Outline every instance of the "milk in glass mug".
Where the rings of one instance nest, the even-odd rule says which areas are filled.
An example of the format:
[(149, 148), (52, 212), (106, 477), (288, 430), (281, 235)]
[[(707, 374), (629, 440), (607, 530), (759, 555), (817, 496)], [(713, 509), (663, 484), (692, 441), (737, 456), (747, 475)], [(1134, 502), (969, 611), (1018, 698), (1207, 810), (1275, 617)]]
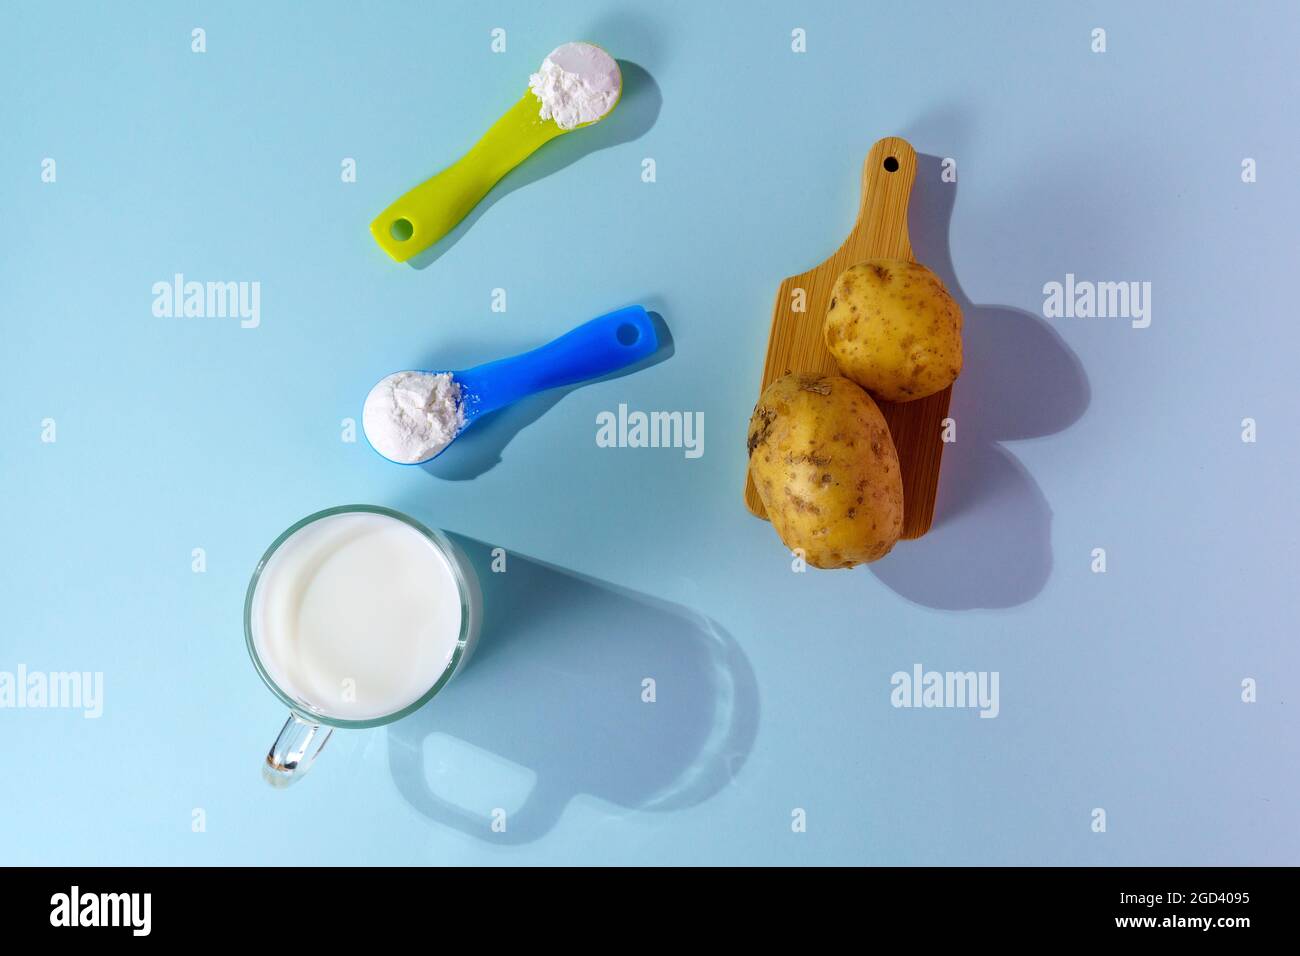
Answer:
[(411, 714), (435, 696), (467, 662), (479, 635), (482, 600), (476, 573), (459, 549), (445, 536), (394, 510), (354, 504), (312, 514), (290, 527), (272, 543), (257, 566), (247, 592), (244, 617), (247, 647), (256, 669), (272, 692), (288, 706), (291, 714), (264, 760), (263, 775), (275, 787), (292, 783), (308, 769), (335, 728), (368, 728), (386, 724)]

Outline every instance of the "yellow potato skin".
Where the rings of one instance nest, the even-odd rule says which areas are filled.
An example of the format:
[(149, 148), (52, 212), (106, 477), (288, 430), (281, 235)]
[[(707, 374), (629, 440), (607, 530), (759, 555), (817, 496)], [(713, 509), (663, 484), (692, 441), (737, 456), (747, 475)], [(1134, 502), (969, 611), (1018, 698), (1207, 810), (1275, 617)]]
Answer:
[(898, 456), (884, 417), (871, 397), (852, 381), (837, 375), (789, 374), (771, 383), (763, 392), (751, 417), (748, 434), (749, 469), (768, 516), (781, 539), (791, 550), (802, 549), (807, 563), (819, 568), (847, 568), (881, 558), (891, 550), (902, 532), (903, 492)]
[(905, 402), (927, 397), (951, 385), (962, 371), (962, 311), (937, 276), (921, 264), (895, 259), (873, 259), (850, 267), (837, 278), (823, 328), (824, 339), (841, 372), (879, 398), (894, 402)]

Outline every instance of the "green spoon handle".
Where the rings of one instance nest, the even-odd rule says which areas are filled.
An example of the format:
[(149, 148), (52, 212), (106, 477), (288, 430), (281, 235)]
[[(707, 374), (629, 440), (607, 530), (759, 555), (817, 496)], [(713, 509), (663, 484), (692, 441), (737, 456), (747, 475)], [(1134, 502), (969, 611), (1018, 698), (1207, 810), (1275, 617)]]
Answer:
[(370, 229), (377, 243), (396, 261), (402, 262), (427, 249), (450, 232), (484, 197), (500, 179), (542, 145), (564, 132), (554, 121), (539, 119), (539, 100), (528, 90), (480, 139), (463, 157), (445, 169), (401, 196), (372, 221)]

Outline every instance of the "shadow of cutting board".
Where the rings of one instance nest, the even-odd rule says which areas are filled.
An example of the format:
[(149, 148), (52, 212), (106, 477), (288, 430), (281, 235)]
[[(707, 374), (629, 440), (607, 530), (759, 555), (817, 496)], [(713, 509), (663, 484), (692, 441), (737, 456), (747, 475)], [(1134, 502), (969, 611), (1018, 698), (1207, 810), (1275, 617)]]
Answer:
[[(876, 142), (864, 163), (862, 199), (858, 219), (850, 235), (830, 258), (812, 270), (783, 280), (778, 290), (760, 391), (788, 372), (838, 373), (837, 366), (824, 344), (822, 327), (835, 279), (850, 266), (867, 259), (884, 257), (913, 260), (907, 229), (908, 202), (916, 173), (916, 153), (910, 144), (901, 138), (889, 137)], [(933, 518), (942, 450), (942, 422), (949, 412), (950, 388), (927, 398), (905, 403), (878, 402), (890, 429), (899, 456), (904, 494), (903, 538), (918, 538), (928, 531)], [(747, 474), (745, 502), (752, 514), (765, 518), (765, 509), (751, 479)]]

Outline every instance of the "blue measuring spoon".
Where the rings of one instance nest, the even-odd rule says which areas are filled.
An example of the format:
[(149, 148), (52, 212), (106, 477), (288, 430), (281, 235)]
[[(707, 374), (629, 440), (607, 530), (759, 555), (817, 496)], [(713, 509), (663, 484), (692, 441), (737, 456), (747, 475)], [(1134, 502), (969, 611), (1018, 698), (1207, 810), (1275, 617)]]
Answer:
[(399, 464), (422, 464), (437, 457), (474, 423), (490, 413), (536, 393), (601, 377), (631, 365), (654, 354), (659, 346), (657, 332), (645, 308), (636, 304), (586, 322), (554, 340), (534, 350), (460, 371), (426, 373), (436, 375), (449, 374), (460, 389), (460, 407), (464, 421), (454, 437), (435, 453), (416, 461), (399, 461), (388, 456), (376, 446), (367, 429), (367, 439), (379, 455)]

